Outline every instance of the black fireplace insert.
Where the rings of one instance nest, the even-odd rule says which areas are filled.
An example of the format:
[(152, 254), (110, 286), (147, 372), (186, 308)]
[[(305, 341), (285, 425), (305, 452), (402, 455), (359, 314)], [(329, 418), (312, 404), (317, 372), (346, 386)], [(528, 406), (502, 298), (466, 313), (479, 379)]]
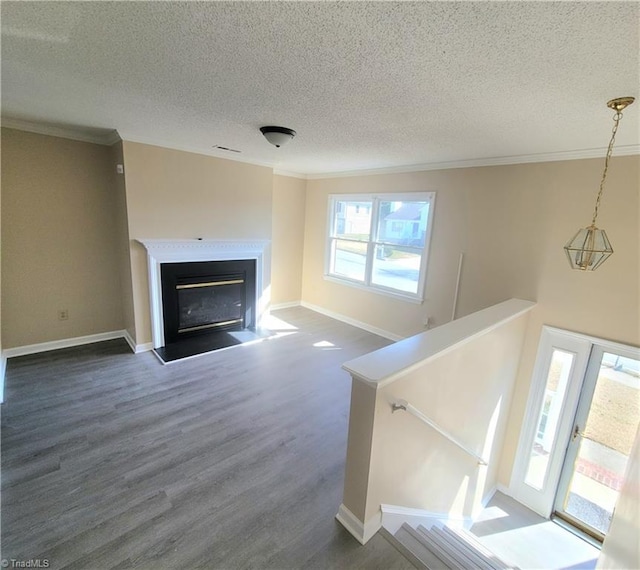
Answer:
[(181, 263), (161, 263), (162, 296), (165, 344), (174, 343), (190, 337), (224, 331), (236, 331), (255, 328), (256, 266), (256, 260), (228, 260)]

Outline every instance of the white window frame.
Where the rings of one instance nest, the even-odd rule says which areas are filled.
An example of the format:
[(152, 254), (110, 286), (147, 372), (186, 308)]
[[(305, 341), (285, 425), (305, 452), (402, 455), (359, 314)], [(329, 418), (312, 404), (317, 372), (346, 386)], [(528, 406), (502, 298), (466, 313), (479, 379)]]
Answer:
[[(329, 194), (326, 235), (325, 260), (324, 278), (329, 281), (347, 285), (364, 290), (392, 297), (419, 304), (424, 301), (424, 296), (435, 206), (436, 192), (412, 192), (408, 193), (354, 194)], [(373, 259), (376, 244), (378, 244), (378, 234), (379, 204), (386, 201), (423, 201), (429, 203), (429, 209), (424, 246), (422, 250), (418, 284), (416, 294), (372, 283)], [(331, 261), (332, 241), (337, 237), (333, 235), (334, 221), (333, 215), (335, 210), (334, 204), (338, 201), (372, 202), (371, 224), (367, 244), (367, 251), (364, 282), (339, 275), (331, 273)]]

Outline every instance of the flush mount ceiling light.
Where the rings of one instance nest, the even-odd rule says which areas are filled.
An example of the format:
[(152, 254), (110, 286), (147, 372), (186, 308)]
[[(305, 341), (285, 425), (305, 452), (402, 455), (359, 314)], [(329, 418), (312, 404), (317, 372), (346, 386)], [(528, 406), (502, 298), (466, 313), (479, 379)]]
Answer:
[(296, 134), (294, 130), (288, 128), (277, 126), (265, 126), (260, 128), (260, 130), (269, 143), (279, 148), (291, 140)]
[(596, 227), (596, 221), (599, 209), (605, 181), (611, 157), (616, 134), (623, 110), (635, 101), (634, 97), (620, 97), (607, 102), (608, 107), (616, 111), (613, 118), (614, 124), (611, 137), (607, 151), (600, 185), (590, 226), (580, 229), (564, 247), (567, 257), (572, 268), (584, 271), (592, 271), (598, 268), (612, 254), (613, 250), (605, 231)]

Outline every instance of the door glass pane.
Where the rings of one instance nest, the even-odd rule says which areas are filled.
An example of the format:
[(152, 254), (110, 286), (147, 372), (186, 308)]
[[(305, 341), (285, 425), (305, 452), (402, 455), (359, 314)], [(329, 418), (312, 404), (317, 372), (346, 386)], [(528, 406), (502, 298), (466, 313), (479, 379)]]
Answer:
[(361, 242), (332, 239), (331, 266), (331, 273), (337, 275), (360, 281), (364, 281), (367, 252), (367, 243)]
[(548, 371), (544, 397), (538, 421), (525, 478), (525, 483), (539, 490), (543, 488), (549, 464), (550, 456), (557, 434), (557, 429), (569, 378), (575, 355), (565, 351), (554, 349)]
[(607, 533), (624, 475), (627, 462), (640, 420), (640, 361), (604, 352), (594, 394), (585, 426), (578, 426), (583, 431), (564, 507), (566, 513), (603, 534)]
[(410, 293), (417, 294), (418, 284), (420, 275), (421, 251), (414, 248), (378, 244), (375, 248), (375, 253), (373, 262), (372, 283), (383, 286)]

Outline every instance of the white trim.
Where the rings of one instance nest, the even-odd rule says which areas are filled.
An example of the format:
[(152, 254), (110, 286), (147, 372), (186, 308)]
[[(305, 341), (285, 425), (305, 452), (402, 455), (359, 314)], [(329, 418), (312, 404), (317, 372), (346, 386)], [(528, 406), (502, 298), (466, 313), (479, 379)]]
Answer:
[(300, 301), (296, 301), (274, 304), (270, 305), (270, 310), (273, 311), (277, 311), (277, 310), (289, 308), (301, 306), (301, 301), (299, 300)]
[(341, 278), (328, 274), (324, 274), (323, 279), (340, 285), (344, 285), (350, 287), (366, 292), (381, 295), (398, 300), (418, 305), (424, 304), (424, 299), (422, 298), (406, 296), (399, 292), (397, 293), (392, 290), (382, 289), (384, 288), (374, 285), (368, 286), (362, 283), (346, 278)]
[(302, 173), (293, 172), (274, 168), (273, 170), (273, 174), (276, 175), (295, 178), (305, 180), (307, 180), (308, 176), (306, 174)]
[[(445, 162), (416, 164), (359, 170), (339, 171), (320, 173), (307, 173), (306, 178), (310, 180), (362, 176), (370, 176), (390, 174), (477, 167), (513, 165), (531, 163), (537, 163), (602, 158), (606, 155), (606, 148), (601, 149), (589, 149), (573, 151), (564, 151), (526, 155), (449, 161)], [(640, 155), (640, 145), (624, 145), (616, 147), (615, 156), (625, 156)]]
[(348, 371), (354, 378), (380, 388), (388, 385), (404, 375), (417, 369), (431, 360), (439, 357), (527, 313), (535, 306), (534, 302), (517, 299), (511, 299), (429, 330), (407, 338), (396, 343), (347, 362), (341, 367)]
[(367, 543), (380, 529), (382, 525), (382, 513), (380, 512), (373, 516), (367, 521), (363, 523), (343, 504), (341, 504), (335, 518), (363, 545)]
[(123, 337), (128, 344), (133, 353), (136, 354), (153, 350), (152, 342), (141, 344), (136, 344), (133, 338), (126, 329), (123, 332)]
[[(514, 461), (510, 483), (514, 499), (547, 519), (551, 514), (567, 446), (569, 441), (592, 345), (585, 337), (542, 325), (537, 353), (527, 399), (527, 405), (523, 420)], [(557, 415), (558, 419), (553, 432), (553, 441), (541, 488), (537, 488), (526, 482), (527, 472), (531, 457), (531, 450), (535, 440), (545, 393), (551, 362), (555, 349), (573, 355), (565, 390)]]
[(269, 240), (225, 240), (203, 239), (139, 239), (138, 241), (146, 248), (148, 261), (149, 289), (152, 336), (152, 348), (158, 348), (165, 345), (164, 336), (161, 277), (161, 263), (177, 263), (207, 261), (240, 260), (256, 260), (256, 288), (255, 297), (256, 319), (256, 327), (260, 327), (261, 320), (267, 308), (267, 301), (264, 289), (264, 256)]
[(0, 356), (0, 404), (4, 402), (4, 398), (5, 378), (7, 358), (3, 352)]
[(497, 483), (495, 487), (495, 491), (503, 494), (509, 497), (514, 498), (513, 494), (510, 488), (510, 487), (504, 485), (500, 483)]
[[(18, 119), (7, 117), (2, 117), (1, 122), (2, 127), (38, 134), (108, 146), (112, 145), (119, 141), (120, 137), (115, 129), (98, 129), (84, 128), (69, 126), (61, 126)], [(91, 130), (96, 131), (95, 133), (87, 132)], [(104, 131), (103, 134), (97, 131)]]
[(8, 358), (45, 352), (88, 344), (120, 338), (125, 338), (125, 331), (119, 330), (95, 334), (40, 343), (5, 349), (3, 352), (3, 357)]
[[(363, 290), (420, 305), (424, 302), (428, 268), (436, 195), (436, 191), (421, 191), (417, 192), (359, 194), (328, 194), (328, 211), (325, 238), (324, 279), (339, 284), (343, 284)], [(425, 242), (422, 247), (412, 246), (412, 249), (419, 250), (420, 258), (419, 277), (415, 294), (392, 287), (374, 283), (373, 277), (374, 254), (376, 246), (382, 244), (379, 234), (379, 220), (381, 203), (389, 201), (418, 202), (428, 202), (428, 217), (425, 230)], [(355, 240), (366, 245), (365, 275), (362, 281), (343, 276), (336, 273), (331, 273), (334, 247), (334, 243), (341, 239), (347, 239), (336, 234), (334, 224), (336, 213), (336, 206), (337, 202), (360, 202), (371, 203), (371, 213), (369, 227), (369, 236), (367, 240)]]
[(438, 513), (416, 508), (411, 508), (400, 506), (385, 504), (381, 504), (382, 520), (382, 526), (393, 535), (405, 522), (413, 528), (417, 528), (420, 524), (429, 527), (438, 523), (458, 528), (469, 529), (475, 520), (471, 517), (467, 517), (459, 515), (451, 515), (448, 513)]
[(576, 332), (574, 331), (566, 330), (551, 326), (543, 325), (543, 328), (552, 333), (557, 333), (567, 337), (572, 337), (578, 340), (584, 340), (588, 341), (593, 345), (597, 345), (604, 348), (609, 352), (618, 352), (618, 351), (630, 354), (629, 358), (640, 359), (640, 352), (640, 346), (625, 344)]
[(319, 313), (334, 319), (356, 327), (390, 340), (395, 341), (401, 341), (404, 337), (357, 320), (313, 304), (303, 301), (299, 302), (301, 306)]

